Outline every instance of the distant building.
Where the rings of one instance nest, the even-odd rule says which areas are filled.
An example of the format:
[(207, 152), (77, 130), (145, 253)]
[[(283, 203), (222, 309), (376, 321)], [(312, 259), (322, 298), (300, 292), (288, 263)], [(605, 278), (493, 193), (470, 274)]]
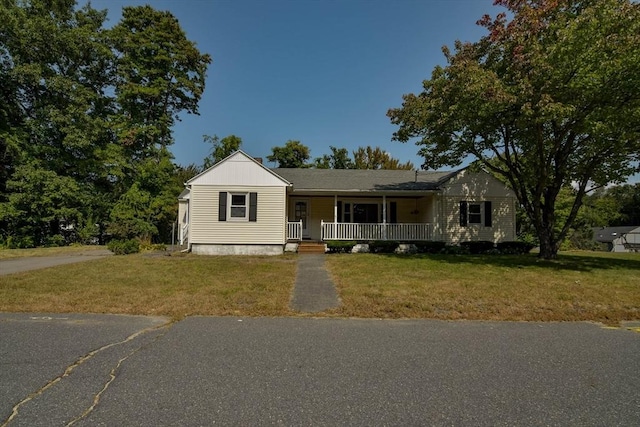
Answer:
[(612, 252), (640, 252), (640, 226), (619, 226), (617, 227), (598, 227), (593, 229), (594, 240), (607, 245), (608, 250)]

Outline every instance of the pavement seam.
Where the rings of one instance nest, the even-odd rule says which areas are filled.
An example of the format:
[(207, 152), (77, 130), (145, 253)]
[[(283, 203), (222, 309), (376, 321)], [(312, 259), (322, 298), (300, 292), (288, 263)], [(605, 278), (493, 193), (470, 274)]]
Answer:
[(173, 323), (168, 323), (153, 329), (156, 330), (165, 328), (164, 333), (160, 334), (153, 339), (150, 343), (142, 345), (129, 352), (129, 354), (124, 357), (119, 359), (117, 364), (110, 370), (110, 377), (103, 387), (94, 397), (92, 405), (88, 408), (79, 416), (75, 418), (65, 425), (68, 427), (85, 418), (93, 412), (99, 403), (102, 395), (106, 391), (117, 376), (117, 372), (122, 364), (124, 362), (132, 356), (142, 349), (147, 347), (166, 335), (166, 334)]
[(10, 416), (0, 425), (0, 427), (6, 427), (18, 416), (20, 407), (39, 396), (59, 382), (70, 375), (76, 368), (99, 353), (115, 346), (125, 344), (135, 339), (141, 335), (152, 331), (171, 326), (173, 323), (172, 321), (164, 324), (143, 329), (134, 333), (123, 340), (105, 345), (88, 353), (76, 360), (73, 364), (69, 365), (61, 375), (51, 380), (41, 388), (31, 393), (26, 397), (13, 406)]

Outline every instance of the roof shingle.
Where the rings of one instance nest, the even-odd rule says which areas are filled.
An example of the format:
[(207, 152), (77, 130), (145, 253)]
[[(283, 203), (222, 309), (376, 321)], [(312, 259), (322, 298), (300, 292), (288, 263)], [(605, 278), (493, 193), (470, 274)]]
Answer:
[(366, 192), (385, 191), (422, 191), (437, 190), (441, 184), (445, 182), (458, 172), (442, 172), (399, 170), (371, 170), (349, 169), (312, 169), (274, 168), (274, 172), (283, 178), (292, 183), (294, 192), (303, 191), (362, 191)]

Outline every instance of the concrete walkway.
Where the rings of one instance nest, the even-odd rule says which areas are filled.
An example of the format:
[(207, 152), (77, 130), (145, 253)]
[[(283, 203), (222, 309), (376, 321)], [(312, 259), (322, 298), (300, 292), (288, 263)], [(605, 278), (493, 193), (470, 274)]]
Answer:
[(290, 306), (294, 310), (304, 312), (320, 312), (329, 309), (338, 307), (340, 303), (334, 284), (330, 278), (324, 266), (325, 255), (321, 254), (306, 254), (299, 256), (298, 265), (293, 297)]

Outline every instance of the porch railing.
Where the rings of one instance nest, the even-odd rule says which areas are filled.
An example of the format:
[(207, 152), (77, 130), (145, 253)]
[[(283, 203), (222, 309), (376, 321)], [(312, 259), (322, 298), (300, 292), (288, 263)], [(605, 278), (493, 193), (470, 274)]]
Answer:
[(179, 243), (181, 246), (185, 244), (185, 240), (186, 242), (188, 240), (188, 236), (189, 224), (187, 223), (180, 227), (179, 238)]
[(300, 221), (296, 222), (287, 222), (287, 240), (302, 240), (302, 236), (303, 224), (301, 219)]
[(428, 241), (432, 240), (432, 226), (428, 223), (404, 223), (400, 224), (382, 223), (341, 223), (327, 222), (321, 221), (322, 235), (322, 240), (386, 240), (409, 241)]

